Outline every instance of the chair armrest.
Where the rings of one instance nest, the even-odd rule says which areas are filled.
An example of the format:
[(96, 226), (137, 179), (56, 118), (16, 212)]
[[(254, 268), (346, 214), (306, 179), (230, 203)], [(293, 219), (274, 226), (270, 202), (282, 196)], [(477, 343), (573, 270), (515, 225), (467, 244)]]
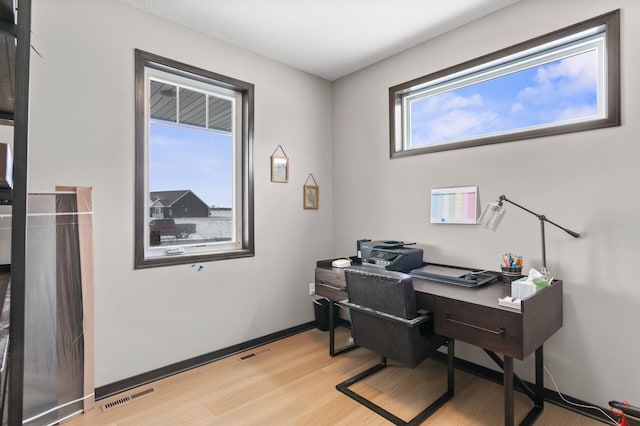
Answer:
[(347, 307), (369, 315), (385, 319), (411, 328), (415, 327), (432, 319), (432, 314), (428, 311), (412, 319), (407, 319), (376, 310), (360, 305), (352, 303), (347, 300), (343, 300), (338, 302), (338, 303)]

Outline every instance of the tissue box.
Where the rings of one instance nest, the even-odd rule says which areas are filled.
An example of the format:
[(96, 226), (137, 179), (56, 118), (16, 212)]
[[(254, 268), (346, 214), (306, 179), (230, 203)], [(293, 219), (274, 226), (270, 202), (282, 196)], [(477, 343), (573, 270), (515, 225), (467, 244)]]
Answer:
[(549, 284), (548, 280), (544, 278), (537, 278), (533, 280), (533, 281), (537, 289), (538, 290), (539, 290), (545, 287)]
[(522, 278), (511, 282), (511, 297), (518, 299), (523, 299), (535, 293), (537, 289), (536, 285), (527, 281), (527, 276)]
[(549, 284), (546, 278), (537, 278), (533, 280), (533, 283), (527, 281), (528, 277), (523, 277), (523, 278), (516, 280), (511, 283), (511, 296), (518, 299), (522, 299), (527, 297), (535, 293), (536, 291), (545, 287)]

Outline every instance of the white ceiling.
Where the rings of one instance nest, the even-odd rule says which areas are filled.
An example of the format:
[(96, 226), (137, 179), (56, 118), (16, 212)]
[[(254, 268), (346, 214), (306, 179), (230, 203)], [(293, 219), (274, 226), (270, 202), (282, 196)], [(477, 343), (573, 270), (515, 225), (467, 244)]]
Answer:
[(229, 43), (332, 81), (514, 3), (520, 0), (116, 0), (122, 3), (212, 36)]

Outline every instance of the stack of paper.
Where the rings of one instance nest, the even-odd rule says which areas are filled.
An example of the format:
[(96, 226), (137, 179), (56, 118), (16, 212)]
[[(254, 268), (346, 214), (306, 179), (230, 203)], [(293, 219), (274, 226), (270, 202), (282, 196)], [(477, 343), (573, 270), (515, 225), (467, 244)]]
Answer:
[(507, 296), (504, 298), (499, 298), (498, 301), (499, 305), (521, 310), (521, 299), (519, 299), (512, 297)]

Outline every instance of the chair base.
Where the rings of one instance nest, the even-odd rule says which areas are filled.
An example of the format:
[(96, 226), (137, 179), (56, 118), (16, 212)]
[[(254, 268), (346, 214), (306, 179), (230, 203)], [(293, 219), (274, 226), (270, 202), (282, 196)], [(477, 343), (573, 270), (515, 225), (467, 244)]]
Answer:
[(454, 396), (453, 383), (453, 342), (450, 342), (449, 350), (448, 375), (448, 380), (447, 391), (413, 418), (409, 421), (405, 421), (380, 406), (365, 398), (348, 388), (359, 381), (383, 369), (387, 366), (386, 357), (382, 356), (380, 362), (372, 367), (352, 377), (337, 385), (336, 389), (388, 420), (396, 425), (419, 425), (445, 403)]

